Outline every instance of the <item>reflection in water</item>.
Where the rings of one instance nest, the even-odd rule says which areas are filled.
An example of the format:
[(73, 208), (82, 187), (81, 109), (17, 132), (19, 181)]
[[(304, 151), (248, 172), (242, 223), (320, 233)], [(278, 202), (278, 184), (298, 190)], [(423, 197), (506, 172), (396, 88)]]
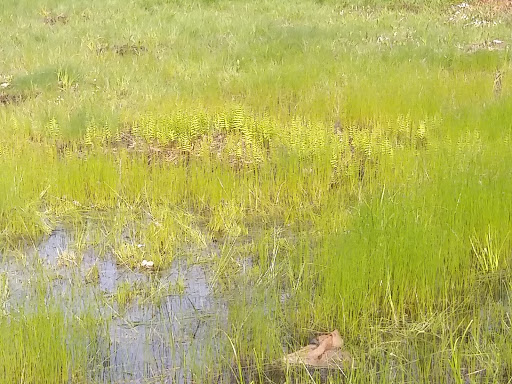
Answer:
[[(22, 307), (29, 308), (43, 288), (46, 293), (47, 300), (55, 300), (68, 315), (78, 315), (87, 311), (92, 311), (105, 320), (105, 327), (96, 341), (99, 346), (96, 357), (89, 371), (92, 380), (107, 383), (143, 382), (146, 378), (154, 382), (190, 382), (193, 369), (212, 361), (218, 343), (212, 342), (219, 332), (220, 326), (226, 322), (226, 303), (214, 297), (209, 285), (205, 269), (199, 265), (190, 265), (176, 261), (169, 270), (150, 274), (119, 267), (111, 257), (100, 258), (91, 250), (86, 251), (81, 258), (74, 258), (69, 246), (73, 241), (64, 230), (56, 230), (35, 249), (28, 252), (24, 261), (4, 260), (0, 265), (0, 272), (9, 272), (10, 297), (6, 307), (10, 312)], [(131, 287), (151, 287), (149, 294), (139, 295), (123, 306), (116, 302), (116, 293), (121, 284)], [(95, 264), (99, 273), (95, 282), (86, 283), (86, 275)], [(184, 289), (180, 294), (172, 293), (178, 279), (184, 282)], [(69, 254), (68, 262), (62, 262), (62, 254)]]

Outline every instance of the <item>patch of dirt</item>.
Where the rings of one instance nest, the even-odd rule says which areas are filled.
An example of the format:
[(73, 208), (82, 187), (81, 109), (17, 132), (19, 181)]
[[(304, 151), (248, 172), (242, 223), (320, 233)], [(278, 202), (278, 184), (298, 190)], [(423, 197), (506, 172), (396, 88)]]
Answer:
[(144, 153), (147, 157), (148, 165), (156, 161), (160, 161), (177, 163), (179, 160), (190, 156), (190, 153), (187, 153), (181, 150), (172, 144), (162, 145), (158, 145), (158, 143), (154, 142), (149, 143), (131, 133), (126, 131), (121, 133), (120, 140), (117, 145), (134, 152)]
[[(227, 149), (228, 143), (228, 139), (227, 135), (221, 132), (215, 132), (211, 135), (203, 134), (190, 138), (185, 143), (177, 138), (173, 140), (165, 142), (159, 142), (157, 138), (150, 139), (146, 139), (135, 133), (133, 125), (129, 123), (123, 123), (120, 132), (114, 137), (108, 138), (97, 138), (93, 144), (103, 146), (106, 151), (115, 151), (125, 149), (132, 153), (137, 153), (145, 157), (148, 165), (165, 163), (182, 164), (187, 164), (195, 158), (198, 159), (208, 154), (211, 159), (226, 160), (233, 169), (238, 171), (247, 167), (258, 163), (257, 159), (251, 158), (251, 147), (241, 138), (237, 143), (239, 152), (232, 148)], [(59, 154), (63, 155), (69, 148), (65, 145), (59, 149)]]
[[(127, 125), (127, 130), (122, 132), (120, 138), (118, 145), (128, 149), (128, 150), (147, 154), (149, 164), (156, 160), (177, 163), (180, 161), (188, 161), (191, 156), (199, 157), (201, 154), (201, 143), (207, 137), (201, 136), (193, 140), (190, 144), (190, 149), (186, 150), (180, 149), (177, 142), (173, 142), (163, 145), (155, 141), (148, 142), (132, 133), (131, 128)], [(223, 151), (226, 145), (226, 136), (222, 133), (215, 133), (209, 143), (209, 150), (212, 156), (221, 157)]]
[(128, 54), (132, 54), (139, 55), (148, 51), (146, 47), (142, 45), (130, 44), (124, 44), (122, 45), (114, 45), (112, 48), (113, 52), (114, 52), (119, 55), (123, 56)]
[(43, 22), (48, 25), (65, 24), (69, 21), (69, 17), (62, 13), (58, 14), (51, 12), (45, 12), (43, 15)]
[(471, 44), (465, 47), (465, 50), (470, 53), (473, 53), (482, 50), (494, 51), (498, 50), (504, 50), (509, 45), (504, 42), (504, 41), (497, 39), (490, 41), (483, 41), (485, 42)]
[(510, 19), (512, 16), (512, 0), (477, 0), (469, 2), (462, 2), (451, 6), (450, 16), (448, 22), (463, 23), (465, 27), (473, 26), (478, 27), (489, 25), (496, 25), (506, 19)]
[(479, 14), (490, 19), (495, 19), (499, 20), (505, 16), (508, 20), (512, 15), (512, 0), (478, 0), (471, 4), (477, 14)]
[(488, 7), (495, 11), (512, 11), (512, 0), (479, 0), (475, 2), (476, 7), (477, 6)]
[(12, 93), (0, 92), (0, 105), (15, 105), (19, 104), (24, 101), (27, 97), (23, 94), (19, 93)]
[(140, 44), (124, 44), (120, 45), (116, 44), (111, 46), (108, 44), (102, 44), (97, 46), (96, 52), (99, 54), (104, 53), (110, 51), (121, 56), (130, 55), (135, 55), (139, 56), (142, 54), (147, 52), (148, 50), (144, 45)]

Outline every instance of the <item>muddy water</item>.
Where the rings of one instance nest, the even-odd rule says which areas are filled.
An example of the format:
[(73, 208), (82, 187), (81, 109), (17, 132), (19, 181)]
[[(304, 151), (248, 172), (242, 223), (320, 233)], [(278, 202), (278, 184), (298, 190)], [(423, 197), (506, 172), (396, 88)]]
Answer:
[[(209, 284), (206, 267), (199, 265), (188, 265), (184, 262), (176, 261), (169, 270), (156, 272), (134, 271), (118, 266), (112, 257), (99, 257), (91, 248), (78, 258), (73, 256), (72, 239), (65, 230), (56, 230), (36, 247), (28, 251), (23, 259), (5, 258), (0, 265), (0, 272), (8, 272), (10, 295), (5, 307), (9, 312), (21, 307), (30, 308), (35, 299), (43, 294), (46, 300), (56, 302), (69, 315), (92, 313), (105, 321), (105, 327), (98, 336), (96, 356), (89, 370), (90, 379), (95, 382), (112, 383), (180, 383), (191, 382), (194, 370), (200, 370), (212, 363), (218, 353), (216, 340), (222, 337), (222, 327), (226, 322), (226, 302), (215, 297)], [(118, 303), (116, 294), (122, 286), (141, 290), (139, 294), (126, 304)], [(90, 272), (94, 265), (98, 268), (96, 278), (90, 280)], [(175, 288), (178, 281), (180, 289)]]

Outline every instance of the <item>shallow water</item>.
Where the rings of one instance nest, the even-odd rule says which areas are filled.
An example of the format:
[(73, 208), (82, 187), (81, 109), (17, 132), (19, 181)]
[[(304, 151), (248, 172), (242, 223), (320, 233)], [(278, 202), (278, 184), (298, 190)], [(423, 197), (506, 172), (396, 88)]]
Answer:
[[(28, 250), (23, 258), (4, 257), (0, 265), (0, 271), (8, 274), (10, 295), (5, 305), (6, 311), (15, 311), (20, 308), (30, 309), (41, 294), (45, 294), (45, 300), (55, 302), (69, 315), (91, 312), (105, 320), (105, 328), (98, 337), (95, 363), (89, 369), (90, 379), (97, 382), (114, 383), (140, 382), (177, 383), (190, 382), (193, 369), (209, 365), (217, 354), (217, 339), (226, 321), (227, 305), (225, 301), (215, 297), (208, 281), (208, 271), (204, 266), (175, 261), (169, 270), (154, 272), (132, 270), (118, 266), (112, 256), (100, 257), (90, 248), (79, 258), (73, 257), (72, 238), (65, 230), (57, 229), (36, 247)], [(126, 304), (118, 303), (116, 293), (121, 285), (142, 292)], [(88, 282), (88, 273), (95, 264), (98, 269), (97, 279)], [(183, 285), (177, 293), (176, 285), (178, 279)]]

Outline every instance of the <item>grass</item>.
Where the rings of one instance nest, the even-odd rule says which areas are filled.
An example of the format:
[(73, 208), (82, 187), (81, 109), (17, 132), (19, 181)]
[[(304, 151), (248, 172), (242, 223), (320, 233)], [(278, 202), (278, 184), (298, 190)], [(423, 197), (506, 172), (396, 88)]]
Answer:
[[(214, 287), (229, 301), (227, 337), (222, 342), (226, 356), (213, 371), (233, 368), (239, 380), (244, 380), (243, 365), (254, 367), (260, 382), (269, 364), (304, 342), (312, 332), (339, 329), (357, 365), (346, 373), (350, 383), (426, 382), (475, 383), (507, 382), (512, 376), (510, 326), (512, 197), (510, 144), (512, 140), (510, 34), (512, 12), (496, 3), (461, 5), (444, 2), (400, 1), (293, 2), (189, 1), (82, 2), (68, 1), (4, 1), (0, 40), (5, 59), (0, 65), (0, 81), (8, 83), (0, 110), (0, 244), (5, 253), (35, 243), (61, 224), (76, 232), (77, 250), (90, 245), (115, 255), (119, 263), (133, 269), (144, 259), (154, 261), (156, 270), (168, 268), (176, 258), (200, 259), (211, 266)], [(12, 351), (3, 355), (0, 365), (12, 367), (8, 377), (19, 379), (24, 366), (33, 367), (31, 356), (18, 353), (32, 345), (13, 330), (35, 323), (50, 332), (61, 332), (67, 316), (53, 312), (29, 315), (5, 315), (0, 326)], [(43, 365), (54, 382), (68, 381), (70, 347), (65, 346), (66, 335), (58, 333), (56, 339), (34, 335), (57, 356)], [(135, 292), (122, 286), (117, 294), (128, 304)], [(197, 367), (198, 375), (216, 375), (204, 367)], [(87, 369), (82, 360), (72, 372)]]
[(3, 314), (0, 319), (0, 325), (2, 332), (0, 339), (1, 350), (0, 367), (2, 382), (47, 383), (70, 382), (84, 382), (91, 352), (91, 341), (97, 329), (94, 319), (86, 316), (70, 321), (61, 310), (55, 307), (46, 308), (43, 302), (36, 311), (21, 312), (11, 316)]

